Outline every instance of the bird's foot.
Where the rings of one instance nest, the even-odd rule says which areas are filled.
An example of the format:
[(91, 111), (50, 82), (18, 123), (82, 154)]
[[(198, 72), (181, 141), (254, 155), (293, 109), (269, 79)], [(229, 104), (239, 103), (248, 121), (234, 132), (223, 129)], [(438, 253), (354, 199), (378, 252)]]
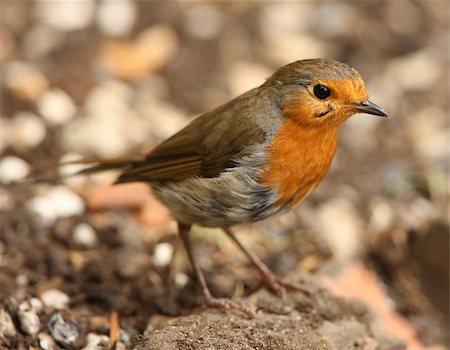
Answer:
[(234, 310), (239, 311), (245, 314), (250, 318), (255, 318), (258, 311), (258, 309), (245, 304), (246, 303), (242, 303), (229, 299), (225, 298), (221, 298), (207, 297), (205, 301), (206, 306), (212, 308), (217, 308), (226, 311)]
[(308, 296), (312, 294), (312, 291), (307, 287), (299, 283), (282, 278), (278, 276), (273, 273), (263, 273), (263, 281), (268, 288), (276, 294), (283, 297), (286, 293), (285, 289), (287, 289), (295, 291), (299, 291), (303, 293)]

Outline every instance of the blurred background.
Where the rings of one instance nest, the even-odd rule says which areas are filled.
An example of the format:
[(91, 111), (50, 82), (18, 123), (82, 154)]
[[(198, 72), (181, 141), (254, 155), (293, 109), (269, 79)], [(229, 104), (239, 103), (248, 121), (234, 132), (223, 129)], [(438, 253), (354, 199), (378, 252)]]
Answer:
[[(357, 69), (365, 79), (371, 99), (386, 110), (390, 119), (356, 115), (341, 128), (340, 143), (330, 174), (319, 188), (293, 210), (263, 222), (238, 228), (241, 239), (279, 273), (316, 272), (337, 292), (345, 296), (365, 298), (364, 288), (380, 289), (390, 314), (402, 318), (402, 329), (398, 334), (419, 348), (448, 342), (449, 232), (448, 228), (449, 154), (449, 3), (445, 1), (387, 1), (339, 2), (319, 1), (277, 2), (247, 1), (226, 2), (57, 0), (53, 1), (1, 1), (0, 10), (0, 306), (13, 311), (32, 295), (42, 301), (45, 310), (70, 308), (75, 318), (81, 315), (96, 319), (99, 330), (112, 310), (120, 312), (130, 335), (142, 333), (156, 316), (185, 314), (198, 302), (192, 276), (167, 211), (158, 204), (144, 186), (134, 184), (111, 188), (115, 174), (71, 178), (53, 183), (20, 183), (16, 182), (39, 167), (81, 157), (107, 157), (146, 152), (199, 115), (260, 84), (282, 65), (304, 58), (325, 57), (346, 62)], [(258, 288), (258, 276), (220, 231), (195, 228), (194, 237), (209, 282), (217, 295), (243, 296)], [(35, 334), (24, 331), (18, 336), (23, 343)], [(345, 283), (356, 280), (362, 281), (357, 290)], [(49, 311), (42, 311), (40, 318), (50, 317)]]

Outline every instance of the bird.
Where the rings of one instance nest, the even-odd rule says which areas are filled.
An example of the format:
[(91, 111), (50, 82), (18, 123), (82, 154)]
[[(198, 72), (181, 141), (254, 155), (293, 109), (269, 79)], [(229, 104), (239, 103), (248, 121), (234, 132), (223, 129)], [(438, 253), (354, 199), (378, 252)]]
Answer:
[(291, 208), (318, 186), (329, 170), (336, 150), (340, 126), (354, 114), (366, 114), (384, 117), (388, 116), (384, 110), (370, 100), (363, 79), (357, 70), (344, 63), (324, 58), (315, 58), (295, 61), (280, 68), (261, 85), (198, 117), (185, 127), (158, 145), (146, 155), (105, 159), (82, 160), (78, 162), (90, 165), (78, 173), (85, 174), (112, 169), (122, 170), (115, 183), (143, 182), (150, 184), (152, 192), (160, 202), (166, 206), (178, 224), (178, 230), (207, 307), (241, 311), (251, 317), (255, 317), (257, 311), (250, 306), (231, 299), (214, 297), (210, 291), (191, 244), (190, 233), (192, 225), (221, 228), (250, 260), (260, 273), (267, 287), (278, 294), (286, 288), (308, 292), (307, 288), (276, 275), (255, 255), (238, 240), (231, 227), (238, 224), (255, 222)]

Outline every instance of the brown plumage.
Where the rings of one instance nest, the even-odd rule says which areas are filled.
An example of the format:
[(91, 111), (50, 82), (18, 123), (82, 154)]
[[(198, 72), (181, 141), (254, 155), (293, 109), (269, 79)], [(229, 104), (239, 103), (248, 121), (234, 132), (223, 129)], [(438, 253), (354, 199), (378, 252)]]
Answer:
[(241, 246), (228, 227), (235, 224), (260, 220), (296, 203), (316, 187), (328, 172), (336, 147), (339, 127), (354, 113), (366, 113), (381, 116), (387, 116), (382, 109), (369, 101), (362, 78), (357, 71), (345, 64), (326, 59), (312, 59), (294, 62), (279, 69), (264, 84), (197, 118), (186, 127), (159, 145), (146, 156), (106, 160), (87, 161), (93, 165), (82, 172), (87, 173), (116, 168), (124, 169), (115, 183), (140, 181), (149, 183), (158, 199), (167, 206), (179, 224), (181, 236), (186, 247), (207, 305), (217, 307), (238, 309), (252, 316), (255, 312), (246, 306), (227, 300), (212, 298), (190, 246), (188, 235), (191, 224), (222, 227), (258, 268), (268, 286), (277, 292), (284, 287), (302, 289), (300, 286), (287, 282), (273, 275), (262, 262)]

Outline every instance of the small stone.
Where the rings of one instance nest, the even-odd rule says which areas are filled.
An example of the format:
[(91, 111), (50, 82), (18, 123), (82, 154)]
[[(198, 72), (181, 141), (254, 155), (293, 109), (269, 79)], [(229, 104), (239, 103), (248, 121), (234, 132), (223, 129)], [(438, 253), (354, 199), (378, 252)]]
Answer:
[(66, 217), (80, 215), (84, 212), (85, 206), (83, 200), (75, 193), (66, 187), (62, 186), (55, 186), (49, 190), (46, 194), (37, 196), (31, 199), (28, 204), (29, 210), (41, 216), (46, 224), (52, 224), (56, 219)]
[(11, 317), (7, 311), (3, 309), (0, 309), (0, 340), (8, 338), (11, 338), (16, 336), (16, 330), (13, 322)]
[(193, 36), (199, 39), (211, 39), (217, 36), (222, 26), (223, 19), (220, 11), (216, 7), (211, 4), (205, 3), (198, 3), (188, 8), (186, 14), (186, 26), (189, 33)]
[(176, 53), (178, 46), (178, 42), (176, 33), (169, 25), (156, 25), (145, 30), (132, 42), (106, 41), (101, 49), (100, 56), (100, 63), (111, 73), (118, 77), (130, 80), (136, 80), (164, 66)]
[(29, 301), (24, 301), (19, 304), (17, 314), (22, 330), (28, 334), (34, 336), (40, 331), (41, 323), (36, 311), (30, 303)]
[(160, 243), (155, 246), (153, 261), (154, 265), (158, 267), (162, 267), (166, 266), (171, 262), (173, 255), (174, 250), (173, 246), (169, 243)]
[(30, 299), (29, 302), (32, 308), (39, 314), (43, 312), (44, 310), (44, 306), (43, 302), (38, 298), (34, 297)]
[(187, 285), (190, 279), (188, 275), (183, 273), (176, 273), (174, 277), (175, 287), (181, 290), (183, 288)]
[(58, 89), (54, 89), (45, 93), (41, 96), (37, 102), (37, 107), (39, 112), (48, 123), (52, 125), (64, 124), (74, 117), (76, 113), (76, 107), (73, 101), (69, 95), (63, 91)]
[(92, 0), (85, 0), (83, 1), (36, 1), (33, 7), (34, 13), (38, 20), (56, 29), (67, 31), (70, 31), (85, 28), (90, 24), (94, 16), (96, 3)]
[[(392, 77), (397, 83), (405, 89), (415, 91), (424, 91), (431, 88), (438, 80), (443, 73), (443, 66), (439, 63), (436, 52), (433, 49), (427, 48), (399, 58), (394, 60), (391, 60), (387, 69), (387, 74)], [(410, 73), (414, 71), (414, 75)]]
[(47, 289), (41, 296), (41, 298), (44, 304), (48, 307), (58, 310), (64, 309), (68, 307), (70, 300), (69, 296), (65, 293), (59, 290), (55, 289)]
[(14, 62), (7, 64), (4, 68), (4, 83), (8, 89), (12, 91), (15, 96), (24, 100), (34, 101), (46, 91), (48, 87), (48, 82), (44, 75), (33, 65), (21, 62)]
[(9, 184), (21, 180), (29, 174), (30, 168), (28, 164), (23, 160), (17, 157), (13, 156), (8, 156), (0, 159), (0, 183)]
[(46, 135), (47, 130), (44, 122), (36, 115), (32, 113), (28, 112), (18, 112), (12, 119), (10, 125), (10, 137), (12, 145), (20, 149), (26, 149), (34, 147), (40, 144), (44, 139)]
[(116, 259), (117, 269), (120, 277), (127, 279), (136, 277), (144, 272), (146, 267), (148, 267), (150, 263), (150, 258), (147, 253), (131, 249), (127, 250), (122, 250), (117, 254)]
[(91, 225), (84, 223), (80, 223), (74, 228), (73, 233), (73, 241), (78, 245), (82, 247), (91, 248), (97, 245), (98, 241), (95, 231)]
[(53, 314), (48, 322), (48, 327), (50, 331), (53, 338), (56, 342), (64, 347), (71, 348), (79, 348), (83, 343), (83, 339), (79, 330), (75, 323), (67, 317), (67, 315), (60, 312)]
[(122, 36), (127, 34), (131, 29), (136, 19), (136, 5), (131, 1), (123, 1), (107, 0), (101, 2), (98, 6), (97, 19), (97, 23), (100, 29), (105, 35), (112, 36)]
[(231, 90), (232, 95), (239, 95), (251, 89), (255, 86), (261, 85), (271, 74), (270, 70), (265, 66), (252, 63), (248, 62), (240, 62), (233, 65), (228, 75), (229, 79), (229, 83)]
[(9, 191), (8, 191), (4, 188), (0, 188), (0, 211), (6, 212), (13, 209), (15, 204), (15, 199), (13, 194)]
[(51, 336), (46, 333), (41, 332), (41, 333), (38, 334), (38, 340), (40, 348), (44, 350), (58, 350), (58, 348)]
[(316, 215), (318, 228), (325, 237), (329, 243), (336, 259), (343, 261), (347, 261), (360, 253), (361, 245), (361, 235), (363, 231), (363, 223), (358, 212), (351, 201), (338, 199), (331, 199), (321, 204)]
[(26, 31), (21, 48), (24, 52), (24, 56), (28, 58), (31, 61), (37, 61), (37, 59), (46, 55), (63, 43), (65, 39), (65, 34), (58, 30), (50, 27), (46, 25), (39, 25), (34, 25), (31, 29)]
[(18, 274), (15, 279), (15, 282), (17, 286), (23, 287), (28, 285), (29, 283), (29, 279), (27, 275), (23, 274)]
[(87, 342), (85, 346), (82, 350), (105, 350), (110, 348), (109, 343), (109, 337), (105, 335), (100, 335), (93, 333), (89, 333), (87, 336)]

